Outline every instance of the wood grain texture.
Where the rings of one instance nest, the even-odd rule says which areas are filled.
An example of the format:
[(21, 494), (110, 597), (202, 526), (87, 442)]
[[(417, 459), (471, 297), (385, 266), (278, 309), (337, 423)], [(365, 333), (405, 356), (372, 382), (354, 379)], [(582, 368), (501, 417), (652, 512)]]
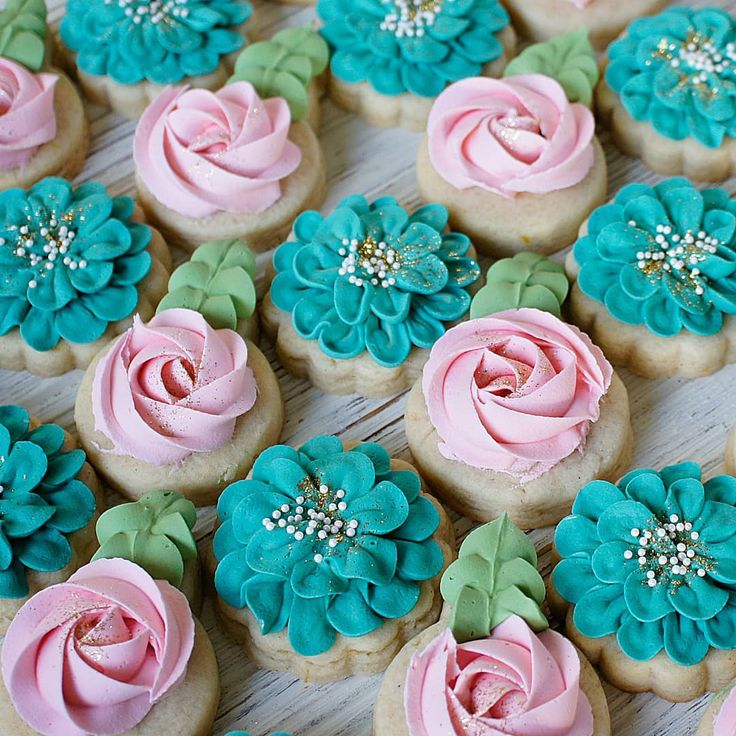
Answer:
[[(213, 736), (221, 736), (236, 726), (259, 736), (282, 730), (301, 736), (370, 736), (372, 707), (381, 676), (353, 678), (337, 684), (308, 686), (288, 675), (258, 671), (218, 629), (209, 602), (202, 618), (215, 646), (220, 667), (223, 693)], [(655, 467), (688, 459), (702, 462), (707, 476), (723, 471), (723, 455), (728, 432), (736, 421), (734, 394), (736, 365), (705, 379), (648, 381), (620, 371), (630, 393), (635, 441), (634, 465)], [(405, 131), (374, 129), (325, 102), (320, 136), (324, 145), (330, 185), (325, 212), (350, 193), (361, 192), (370, 197), (391, 194), (410, 207), (419, 204), (414, 177), (414, 160), (420, 136)], [(393, 456), (409, 457), (402, 419), (405, 397), (376, 400), (326, 395), (285, 373), (277, 364), (271, 344), (262, 345), (280, 380), (286, 403), (287, 416), (282, 442), (301, 443), (320, 431), (334, 433), (348, 440), (380, 441)], [(709, 698), (676, 706), (649, 695), (628, 695), (606, 685), (614, 736), (688, 736), (694, 733)], [(135, 124), (102, 109), (90, 109), (92, 139), (90, 155), (78, 181), (99, 180), (115, 194), (133, 194), (132, 136)], [(27, 374), (0, 372), (0, 403), (20, 403), (42, 419), (71, 427), (74, 398), (82, 373), (78, 371), (56, 379), (37, 379)], [(256, 0), (260, 31), (265, 36), (284, 26), (310, 23), (315, 17), (313, 8)], [(658, 181), (643, 166), (616, 151), (605, 131), (599, 131), (608, 158), (610, 194), (628, 181)], [(540, 553), (543, 572), (549, 574), (551, 530), (547, 529), (530, 533)], [(201, 510), (196, 534), (206, 540), (213, 523), (213, 509)], [(691, 0), (691, 5), (716, 5), (736, 11), (736, 0)], [(49, 0), (52, 20), (58, 21), (63, 12), (63, 0)], [(463, 537), (472, 524), (456, 517), (456, 533)], [(268, 255), (258, 257), (261, 281)], [(722, 185), (732, 193), (736, 192), (735, 178)]]

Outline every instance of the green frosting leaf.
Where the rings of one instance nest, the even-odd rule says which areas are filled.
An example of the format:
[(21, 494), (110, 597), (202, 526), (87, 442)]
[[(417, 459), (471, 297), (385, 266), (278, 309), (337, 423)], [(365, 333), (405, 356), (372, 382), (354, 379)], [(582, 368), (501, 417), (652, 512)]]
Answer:
[(213, 327), (236, 329), (239, 320), (248, 319), (253, 315), (256, 305), (256, 291), (254, 281), (256, 273), (256, 260), (251, 250), (238, 239), (207, 242), (196, 249), (190, 260), (175, 270), (169, 281), (169, 290), (160, 303), (157, 312), (173, 308), (185, 308), (200, 312)]
[(548, 628), (548, 622), (541, 608), (545, 595), (545, 586), (537, 567), (537, 553), (531, 540), (509, 520), (505, 514), (498, 519), (482, 526), (470, 533), (461, 546), (458, 559), (451, 564), (443, 575), (440, 588), (442, 596), (452, 607), (450, 627), (459, 643), (488, 636), (494, 628), (513, 615), (521, 616), (536, 632)]
[(593, 90), (599, 78), (599, 73), (594, 51), (585, 28), (580, 28), (567, 34), (557, 36), (545, 42), (532, 45), (511, 61), (505, 69), (504, 76), (538, 73), (554, 78), (561, 84), (571, 102), (579, 102), (590, 107), (592, 102)]
[(264, 98), (281, 97), (288, 102), (294, 122), (301, 119), (306, 115), (308, 104), (308, 88), (311, 81), (325, 70), (329, 61), (329, 51), (327, 43), (319, 34), (307, 27), (286, 29), (278, 33), (269, 41), (256, 43), (247, 47), (238, 58), (233, 75), (228, 82), (247, 81), (253, 84), (260, 96)]
[(43, 66), (46, 52), (47, 12), (44, 0), (8, 0), (4, 9), (0, 11), (0, 56), (12, 59), (22, 64), (32, 70), (37, 71)]
[(105, 558), (124, 558), (141, 566), (155, 579), (166, 580), (177, 587), (181, 586), (184, 573), (184, 562), (197, 558), (197, 548), (192, 532), (196, 519), (196, 511), (194, 505), (178, 493), (171, 491), (154, 491), (144, 496), (136, 502), (119, 505), (108, 510), (99, 518), (96, 529), (100, 549), (95, 553), (93, 560)]
[(529, 252), (516, 254), (513, 258), (502, 259), (493, 264), (487, 274), (485, 286), (477, 292), (471, 304), (470, 319), (477, 318), (508, 309), (521, 308), (534, 308), (549, 312), (559, 317), (569, 289), (569, 282), (561, 265), (543, 256)]

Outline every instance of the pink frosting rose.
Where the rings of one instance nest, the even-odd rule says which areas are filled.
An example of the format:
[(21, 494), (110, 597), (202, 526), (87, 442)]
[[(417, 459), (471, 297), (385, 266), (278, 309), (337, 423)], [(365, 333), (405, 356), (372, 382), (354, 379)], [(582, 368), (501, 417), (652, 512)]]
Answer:
[(214, 330), (198, 312), (185, 309), (171, 309), (161, 312), (146, 325), (136, 316), (132, 327), (120, 337), (99, 363), (94, 374), (92, 393), (95, 427), (109, 438), (115, 447), (110, 452), (126, 455), (157, 465), (179, 462), (192, 452), (209, 452), (230, 442), (237, 419), (251, 409), (256, 400), (257, 388), (252, 370), (247, 366), (248, 352), (246, 342), (235, 332), (228, 329)]
[(715, 718), (713, 725), (713, 736), (736, 736), (736, 686), (734, 686), (723, 702), (723, 703)]
[(423, 372), (423, 391), (430, 419), (441, 440), (439, 449), (443, 456), (479, 468), (508, 473), (523, 483), (539, 477), (584, 444), (591, 422), (598, 420), (601, 400), (610, 386), (613, 370), (602, 353), (583, 332), (550, 314), (536, 309), (510, 310), (459, 324), (451, 329), (435, 343)]
[(292, 117), (288, 105), (282, 97), (262, 100), (249, 82), (235, 82), (214, 93), (209, 90), (167, 87), (145, 110), (137, 126), (134, 142), (134, 156), (138, 175), (156, 198), (171, 209), (192, 217), (205, 217), (221, 211), (240, 213), (257, 213), (266, 210), (279, 200), (282, 192), (280, 182), (294, 172), (300, 164), (302, 154), (298, 146), (288, 139)]
[(156, 581), (143, 569), (131, 562), (120, 559), (102, 559), (81, 568), (67, 582), (44, 589), (24, 604), (9, 627), (2, 649), (2, 672), (5, 684), (18, 714), (34, 729), (45, 736), (115, 735), (124, 733), (142, 721), (155, 704), (183, 680), (194, 644), (194, 623), (187, 600), (182, 593), (165, 581)]
[(508, 77), (502, 80), (483, 77), (465, 79), (449, 86), (435, 101), (428, 122), (428, 141), (430, 158), (434, 168), (449, 184), (461, 190), (476, 187), (510, 198), (522, 192), (541, 194), (570, 187), (584, 179), (593, 165), (594, 155), (592, 143), (595, 127), (594, 115), (586, 106), (569, 102), (563, 89), (557, 81), (544, 75), (533, 74)]
[(407, 674), (404, 696), (406, 718), (410, 736), (591, 736), (593, 732), (593, 716), (589, 701), (580, 688), (580, 661), (574, 646), (558, 633), (549, 630), (537, 636), (520, 617), (512, 616), (499, 626), (485, 639), (458, 644), (450, 630), (446, 630), (423, 651), (414, 655)]
[(58, 76), (43, 73), (35, 74), (16, 62), (0, 57), (0, 171), (26, 165), (41, 146), (52, 140), (56, 134), (56, 117), (54, 103), (55, 87), (58, 80)]

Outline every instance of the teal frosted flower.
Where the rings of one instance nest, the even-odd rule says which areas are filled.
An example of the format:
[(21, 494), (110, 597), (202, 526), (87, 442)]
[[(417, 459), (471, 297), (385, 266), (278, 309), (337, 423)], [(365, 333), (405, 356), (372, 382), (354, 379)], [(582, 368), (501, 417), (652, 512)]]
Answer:
[(339, 438), (319, 435), (298, 449), (277, 445), (263, 452), (254, 465), (252, 479), (237, 482), (226, 488), (218, 503), (218, 514), (223, 523), (215, 535), (214, 550), (219, 562), (214, 580), (218, 594), (228, 605), (253, 612), (264, 635), (288, 628), (289, 640), (294, 650), (308, 657), (329, 650), (338, 634), (358, 638), (380, 628), (386, 619), (398, 619), (412, 611), (420, 596), (420, 583), (437, 575), (443, 567), (443, 554), (432, 537), (440, 521), (435, 505), (420, 495), (421, 483), (416, 472), (392, 470), (389, 455), (381, 446), (366, 442), (346, 452)]
[(145, 278), (151, 268), (151, 258), (146, 249), (151, 239), (151, 230), (146, 226), (130, 221), (135, 207), (133, 200), (127, 197), (110, 198), (102, 184), (86, 183), (75, 189), (66, 180), (47, 177), (29, 190), (10, 189), (0, 193), (0, 336), (19, 327), (22, 339), (35, 350), (46, 351), (54, 348), (61, 338), (76, 343), (91, 343), (103, 335), (109, 324), (130, 316), (138, 304), (138, 283)]
[(496, 36), (509, 24), (509, 16), (498, 0), (422, 0), (420, 4), (407, 0), (318, 0), (317, 11), (324, 22), (321, 32), (333, 49), (331, 69), (338, 78), (349, 83), (369, 82), (378, 93), (394, 96), (407, 92), (424, 97), (436, 97), (449, 83), (481, 74), (485, 65), (501, 57), (504, 48)]
[(242, 0), (67, 0), (67, 12), (60, 25), (61, 39), (65, 45), (78, 54), (76, 63), (82, 71), (92, 75), (107, 75), (120, 84), (136, 84), (145, 80), (160, 84), (176, 84), (185, 78), (209, 74), (217, 69), (222, 57), (241, 48), (246, 41), (234, 28), (246, 22), (252, 12), (251, 4)]
[(294, 227), (295, 241), (281, 245), (273, 257), (277, 274), (271, 285), (271, 296), (277, 308), (292, 313), (293, 328), (301, 338), (318, 340), (323, 353), (338, 359), (355, 358), (366, 350), (379, 365), (393, 367), (405, 362), (413, 346), (428, 349), (445, 333), (447, 323), (460, 319), (470, 308), (470, 296), (466, 290), (481, 276), (478, 264), (466, 255), (471, 241), (460, 233), (443, 233), (449, 216), (442, 205), (426, 205), (410, 215), (392, 198), (386, 197), (369, 204), (364, 197), (356, 195), (342, 201), (331, 215), (324, 219), (318, 212), (306, 212), (297, 219)]
[(695, 9), (684, 7), (672, 7), (657, 16), (637, 19), (629, 27), (625, 36), (611, 45), (608, 52), (610, 62), (605, 75), (609, 86), (618, 94), (625, 108), (635, 120), (650, 121), (655, 130), (667, 138), (679, 140), (692, 136), (705, 146), (718, 148), (726, 136), (736, 136), (736, 20), (726, 12), (715, 8)]
[(573, 514), (562, 520), (556, 529), (555, 544), (562, 559), (552, 574), (556, 590), (574, 606), (574, 624), (583, 635), (594, 638), (615, 634), (622, 651), (633, 659), (645, 662), (664, 650), (673, 661), (686, 666), (701, 662), (710, 648), (736, 649), (736, 478), (723, 475), (702, 483), (700, 467), (694, 462), (665, 467), (661, 472), (643, 469), (626, 474), (617, 485), (596, 480), (581, 489), (572, 508)]
[(46, 424), (31, 430), (29, 414), (20, 406), (0, 406), (0, 598), (21, 598), (29, 594), (25, 571), (53, 572), (63, 568), (71, 562), (72, 552), (67, 535), (85, 527), (93, 517), (96, 507), (95, 498), (89, 488), (76, 478), (86, 460), (83, 450), (63, 451), (64, 431), (58, 425)]
[(676, 336), (683, 328), (700, 335), (713, 335), (722, 330), (724, 315), (736, 314), (736, 203), (723, 188), (698, 192), (685, 178), (672, 178), (652, 187), (642, 184), (630, 184), (619, 191), (613, 203), (599, 208), (590, 216), (588, 234), (575, 243), (574, 255), (581, 268), (578, 278), (579, 288), (589, 297), (603, 303), (614, 318), (627, 324), (644, 325), (654, 334), (664, 337)]

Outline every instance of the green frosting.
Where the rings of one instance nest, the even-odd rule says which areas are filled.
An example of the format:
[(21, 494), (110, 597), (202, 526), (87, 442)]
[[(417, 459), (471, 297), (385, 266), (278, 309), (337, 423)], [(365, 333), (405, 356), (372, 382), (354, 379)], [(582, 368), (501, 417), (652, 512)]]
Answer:
[(637, 661), (647, 661), (663, 650), (672, 661), (685, 666), (697, 664), (707, 656), (709, 649), (736, 650), (736, 478), (724, 475), (702, 482), (700, 465), (684, 462), (659, 471), (641, 469), (628, 473), (616, 485), (599, 480), (587, 484), (577, 495), (571, 515), (559, 522), (554, 543), (562, 559), (553, 572), (553, 582), (560, 595), (574, 606), (573, 622), (582, 635), (593, 638), (615, 635), (624, 654)]
[(492, 265), (486, 276), (486, 285), (477, 292), (472, 301), (470, 309), (470, 319), (477, 318), (508, 309), (534, 308), (549, 312), (560, 318), (561, 307), (568, 295), (569, 283), (562, 266), (546, 257), (530, 252), (523, 252), (512, 257), (500, 260)]
[(169, 290), (160, 303), (157, 312), (174, 308), (184, 308), (200, 312), (213, 327), (236, 329), (239, 321), (252, 317), (256, 307), (256, 290), (254, 282), (256, 274), (256, 260), (251, 250), (238, 239), (207, 242), (197, 248), (190, 260), (175, 270), (169, 281)]
[(504, 76), (527, 74), (543, 74), (553, 78), (561, 84), (571, 102), (579, 102), (588, 106), (592, 105), (593, 91), (599, 77), (599, 73), (594, 51), (585, 28), (580, 28), (572, 32), (554, 37), (545, 42), (532, 45), (509, 63), (504, 72)]
[(4, 9), (0, 10), (0, 56), (12, 59), (35, 71), (39, 70), (43, 65), (46, 53), (47, 11), (44, 0), (8, 0)]
[(143, 496), (136, 502), (119, 505), (108, 510), (99, 518), (96, 529), (100, 547), (92, 559), (121, 558), (130, 560), (146, 570), (156, 580), (166, 580), (176, 587), (180, 587), (183, 579), (185, 562), (197, 558), (197, 547), (192, 531), (197, 519), (194, 505), (178, 493), (171, 491), (154, 491)]
[(236, 63), (234, 73), (228, 82), (245, 81), (252, 83), (262, 98), (283, 97), (289, 105), (293, 120), (300, 120), (306, 115), (308, 106), (308, 91), (310, 83), (325, 70), (329, 61), (329, 48), (324, 39), (316, 32), (307, 27), (286, 29), (276, 34), (270, 41), (256, 43), (246, 48), (240, 55)]
[(65, 434), (62, 428), (53, 424), (44, 424), (32, 430), (29, 414), (20, 406), (0, 405), (0, 598), (21, 598), (29, 595), (26, 570), (46, 573), (61, 570), (72, 561), (72, 549), (67, 536), (85, 527), (94, 516), (96, 505), (94, 494), (77, 476), (84, 466), (86, 455), (82, 450), (63, 451)]
[(442, 577), (440, 590), (443, 597), (452, 607), (450, 626), (458, 642), (472, 641), (488, 636), (493, 629), (512, 615), (520, 616), (537, 632), (549, 627), (541, 606), (545, 596), (545, 583), (537, 569), (537, 554), (532, 541), (504, 515), (498, 519), (479, 527), (469, 534), (460, 548), (458, 559), (451, 564)]

